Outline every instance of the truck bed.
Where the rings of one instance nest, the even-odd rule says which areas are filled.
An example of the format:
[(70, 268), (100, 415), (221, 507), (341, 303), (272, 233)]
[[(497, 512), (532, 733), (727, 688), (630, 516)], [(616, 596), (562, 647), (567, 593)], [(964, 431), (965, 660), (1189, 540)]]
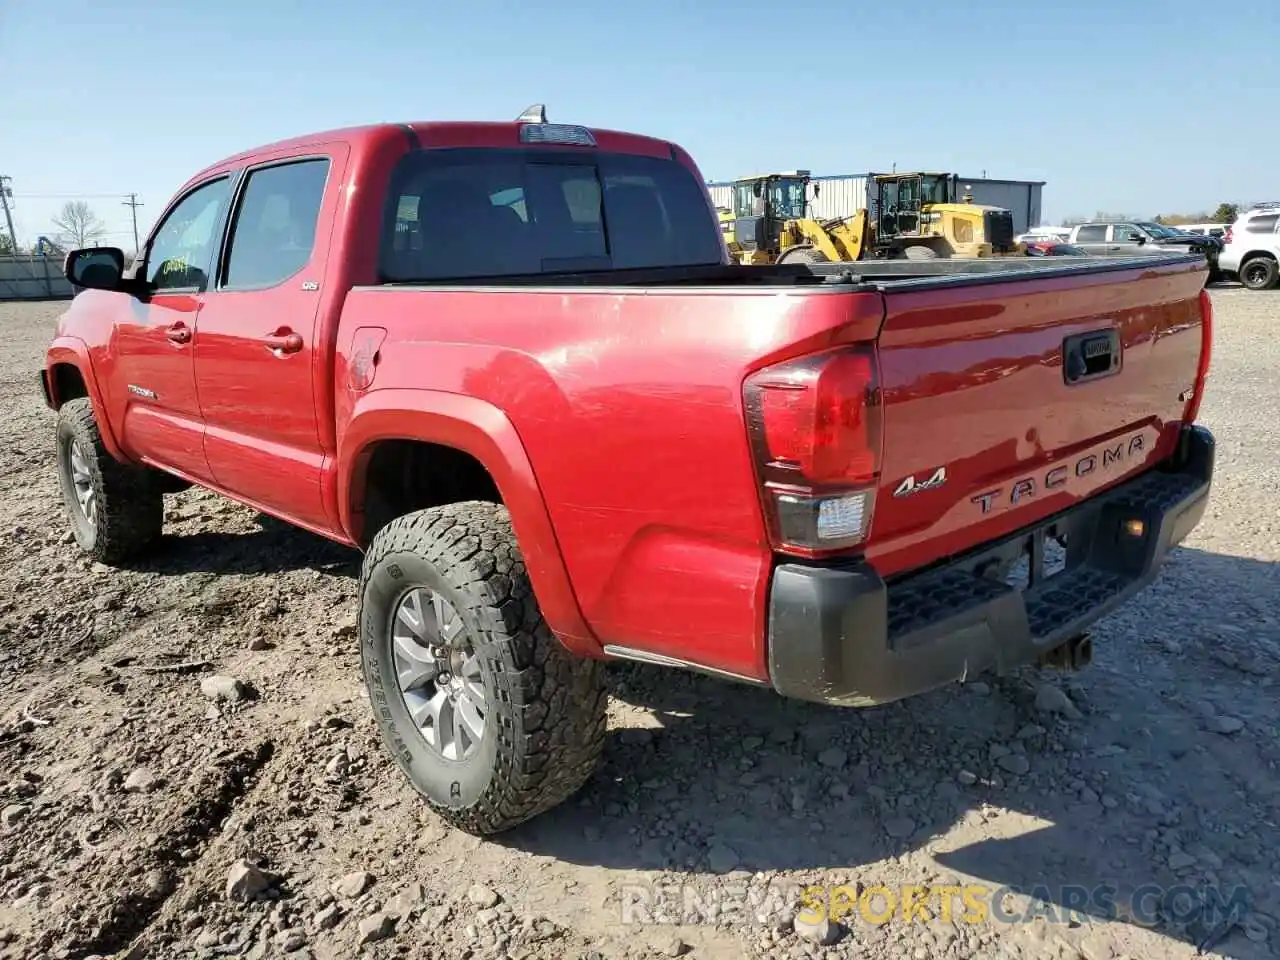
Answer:
[(485, 288), (581, 286), (603, 287), (740, 286), (809, 286), (813, 285), (872, 286), (910, 282), (919, 285), (994, 282), (1130, 270), (1196, 262), (1204, 258), (1180, 253), (1147, 254), (1131, 256), (1019, 257), (969, 259), (951, 258), (932, 260), (885, 260), (819, 264), (729, 265), (687, 266), (633, 270), (604, 270), (516, 275), (460, 281), (441, 280), (381, 284), (390, 288)]
[[(1177, 254), (1136, 258), (1020, 258), (580, 272), (458, 284), (383, 284), (354, 288), (345, 300), (340, 349), (360, 327), (391, 330), (372, 394), (382, 382), (473, 398), (504, 414), (527, 454), (584, 620), (601, 643), (711, 666), (738, 676), (765, 678), (764, 624), (767, 590), (778, 555), (766, 528), (744, 394), (744, 382), (761, 370), (844, 345), (874, 345), (883, 429), (868, 536), (851, 554), (891, 578), (993, 542), (1151, 468), (1173, 450), (1201, 353), (1202, 259)], [(1075, 384), (1064, 383), (1064, 342), (1114, 330), (1124, 359), (1117, 371)], [(945, 466), (946, 482), (909, 496), (894, 496), (909, 476), (921, 485)], [(345, 413), (339, 412), (339, 450), (344, 450)]]

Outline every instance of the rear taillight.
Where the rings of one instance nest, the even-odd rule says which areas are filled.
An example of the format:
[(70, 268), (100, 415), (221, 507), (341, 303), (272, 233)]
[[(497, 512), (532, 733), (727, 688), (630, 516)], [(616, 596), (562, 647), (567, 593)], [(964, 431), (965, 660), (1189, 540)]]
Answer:
[(1202, 289), (1199, 298), (1202, 317), (1202, 338), (1201, 349), (1192, 396), (1189, 401), (1184, 414), (1184, 423), (1194, 423), (1197, 417), (1204, 393), (1212, 355), (1213, 325), (1213, 306), (1208, 290)]
[(1227, 244), (1232, 242), (1233, 231), (1231, 226), (1228, 226), (1225, 230), (1222, 236), (1223, 243)]
[(826, 351), (766, 368), (747, 377), (744, 396), (751, 444), (762, 489), (763, 505), (772, 545), (779, 551), (809, 557), (850, 549), (864, 541), (870, 528), (876, 485), (880, 470), (882, 413), (875, 347), (855, 346)]

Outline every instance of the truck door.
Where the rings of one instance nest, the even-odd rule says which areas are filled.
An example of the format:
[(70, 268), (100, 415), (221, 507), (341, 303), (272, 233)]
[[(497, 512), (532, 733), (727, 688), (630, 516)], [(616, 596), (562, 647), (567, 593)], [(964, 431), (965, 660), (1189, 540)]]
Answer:
[(1112, 252), (1127, 254), (1135, 254), (1139, 252), (1142, 244), (1150, 240), (1143, 230), (1132, 224), (1118, 223), (1111, 226), (1112, 233), (1110, 248)]
[(197, 185), (171, 205), (146, 246), (137, 274), (149, 281), (150, 291), (146, 297), (122, 297), (113, 324), (115, 362), (109, 375), (111, 391), (123, 410), (121, 441), (124, 449), (134, 456), (207, 482), (211, 477), (202, 444), (203, 425), (196, 392), (194, 358), (197, 319), (207, 293), (230, 192), (231, 176), (222, 175)]
[(1075, 238), (1072, 243), (1091, 255), (1100, 255), (1108, 252), (1108, 224), (1082, 224), (1075, 229)]
[(321, 476), (324, 457), (319, 434), (316, 390), (329, 388), (331, 374), (327, 375), (330, 345), (317, 342), (317, 322), (331, 228), (346, 154), (326, 151), (308, 155), (268, 158), (245, 170), (237, 188), (216, 283), (200, 315), (194, 372), (205, 426), (204, 447), (215, 483), (230, 493), (306, 526), (329, 528), (331, 522), (322, 497)]

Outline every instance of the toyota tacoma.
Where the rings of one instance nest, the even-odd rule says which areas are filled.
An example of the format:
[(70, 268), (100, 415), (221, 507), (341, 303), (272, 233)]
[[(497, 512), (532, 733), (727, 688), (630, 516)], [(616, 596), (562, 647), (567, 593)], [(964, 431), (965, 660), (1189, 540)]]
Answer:
[(374, 719), (407, 778), (447, 821), (479, 835), (507, 829), (563, 802), (589, 778), (605, 741), (605, 663), (618, 658), (699, 671), (830, 705), (882, 704), (993, 670), (1087, 660), (1089, 624), (1146, 586), (1205, 511), (1214, 460), (1213, 436), (1196, 422), (1211, 357), (1205, 258), (1188, 254), (749, 267), (730, 265), (702, 175), (684, 148), (652, 137), (550, 122), (535, 108), (516, 121), (380, 124), (299, 137), (236, 155), (202, 170), (174, 195), (127, 271), (119, 248), (72, 250), (64, 268), (81, 293), (59, 319), (38, 379), (56, 419), (56, 469), (77, 547), (105, 564), (128, 564), (161, 542), (164, 496), (195, 484), (362, 551), (357, 633)]

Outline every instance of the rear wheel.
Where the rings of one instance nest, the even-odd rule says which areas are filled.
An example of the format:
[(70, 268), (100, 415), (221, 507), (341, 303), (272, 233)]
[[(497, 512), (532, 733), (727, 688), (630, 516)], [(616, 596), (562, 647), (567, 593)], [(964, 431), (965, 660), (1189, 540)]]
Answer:
[(541, 616), (504, 506), (470, 501), (419, 511), (395, 519), (377, 533), (363, 564), (359, 620), (363, 670), (382, 737), (411, 783), (443, 819), (470, 833), (483, 836), (509, 829), (565, 801), (587, 781), (596, 766), (604, 742), (606, 697), (604, 663), (573, 656), (556, 639)]
[(813, 264), (830, 262), (824, 254), (811, 245), (798, 245), (789, 248), (781, 253), (776, 262), (781, 263), (798, 263)]
[(1264, 256), (1256, 256), (1242, 263), (1238, 272), (1239, 279), (1243, 286), (1251, 290), (1268, 290), (1275, 287), (1280, 276), (1280, 266), (1275, 259)]
[(163, 497), (149, 468), (117, 461), (105, 448), (88, 398), (78, 398), (66, 402), (59, 410), (56, 432), (56, 462), (62, 496), (76, 542), (88, 554), (102, 563), (118, 563), (145, 553), (159, 541), (163, 524)]

